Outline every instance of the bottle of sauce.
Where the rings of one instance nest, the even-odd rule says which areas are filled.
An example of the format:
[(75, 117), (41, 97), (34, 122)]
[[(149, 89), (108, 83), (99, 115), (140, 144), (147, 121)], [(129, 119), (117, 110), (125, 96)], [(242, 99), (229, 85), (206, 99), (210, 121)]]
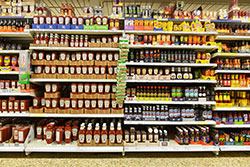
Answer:
[(65, 143), (68, 144), (71, 142), (71, 133), (72, 129), (70, 124), (67, 124), (65, 127), (65, 133), (64, 131), (65, 135)]
[(79, 121), (74, 121), (72, 124), (72, 137), (73, 141), (76, 141), (78, 137)]
[(123, 137), (123, 133), (122, 129), (121, 124), (119, 121), (117, 124), (116, 138), (116, 142), (119, 144), (123, 143), (122, 142)]
[(100, 128), (99, 123), (96, 123), (94, 133), (94, 140), (95, 144), (99, 144), (100, 142), (100, 134), (101, 136), (100, 132)]
[(63, 126), (59, 126), (58, 128), (57, 126), (56, 133), (56, 143), (58, 144), (62, 144), (64, 135), (63, 136), (64, 132), (64, 127)]
[(107, 142), (107, 135), (108, 135), (106, 123), (103, 123), (101, 133), (101, 142), (102, 144), (106, 144)]
[(79, 139), (79, 143), (81, 144), (85, 143), (85, 135), (86, 131), (85, 127), (85, 123), (82, 123), (80, 127), (78, 138)]
[(86, 135), (86, 143), (89, 144), (92, 142), (92, 137), (93, 133), (92, 128), (92, 123), (89, 123), (87, 128)]
[(115, 132), (114, 124), (112, 121), (110, 124), (109, 137), (109, 142), (112, 144), (116, 143), (115, 142), (115, 137), (116, 133)]

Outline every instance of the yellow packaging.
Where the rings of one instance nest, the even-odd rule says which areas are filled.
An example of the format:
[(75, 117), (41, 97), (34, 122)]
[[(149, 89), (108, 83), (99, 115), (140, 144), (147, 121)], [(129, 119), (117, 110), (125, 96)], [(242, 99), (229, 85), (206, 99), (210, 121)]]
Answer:
[(157, 35), (157, 42), (161, 41), (162, 37), (161, 35)]
[(158, 21), (156, 20), (154, 20), (154, 28), (157, 28), (158, 24)]
[(178, 26), (176, 25), (175, 24), (173, 30), (176, 31), (178, 31)]
[(144, 20), (144, 26), (148, 26), (149, 24), (149, 20)]
[(149, 26), (154, 26), (154, 21), (153, 20), (149, 20)]
[(163, 31), (167, 31), (167, 22), (162, 22), (162, 25)]

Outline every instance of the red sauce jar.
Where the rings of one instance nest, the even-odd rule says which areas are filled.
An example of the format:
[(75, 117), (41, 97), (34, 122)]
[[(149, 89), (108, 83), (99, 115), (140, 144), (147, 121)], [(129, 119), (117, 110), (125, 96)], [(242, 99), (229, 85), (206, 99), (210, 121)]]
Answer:
[(100, 74), (102, 75), (106, 74), (106, 66), (100, 66)]
[(84, 87), (83, 83), (78, 83), (77, 86), (78, 93), (81, 93), (79, 94), (83, 93), (84, 89)]
[(46, 98), (45, 101), (45, 107), (49, 109), (51, 109), (51, 99), (50, 98)]
[(71, 92), (74, 94), (78, 93), (77, 92), (77, 84), (75, 83), (71, 83)]
[(52, 83), (52, 92), (54, 93), (59, 91), (59, 83)]
[(85, 107), (86, 109), (90, 109), (91, 107), (91, 105), (90, 100), (86, 99), (85, 99), (84, 103), (85, 101)]

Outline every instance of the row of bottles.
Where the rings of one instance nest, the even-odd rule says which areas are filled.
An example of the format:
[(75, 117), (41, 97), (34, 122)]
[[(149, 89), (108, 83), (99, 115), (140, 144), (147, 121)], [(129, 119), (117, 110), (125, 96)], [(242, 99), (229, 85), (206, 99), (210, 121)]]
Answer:
[(213, 115), (213, 120), (220, 122), (227, 123), (234, 123), (243, 122), (248, 123), (250, 119), (250, 113), (242, 112), (244, 113), (240, 112), (214, 112)]
[(211, 106), (198, 106), (192, 107), (188, 106), (176, 107), (165, 105), (128, 105), (130, 106), (125, 106), (125, 111), (124, 109), (125, 116), (125, 120), (140, 120), (161, 121), (181, 121), (188, 118), (188, 119), (192, 118), (198, 120), (211, 120), (212, 118), (212, 111)]
[(25, 21), (21, 21), (13, 19), (1, 19), (0, 22), (0, 31), (5, 32), (24, 32), (24, 29), (30, 29), (31, 25), (31, 23), (29, 19), (28, 19)]
[(200, 52), (196, 52), (192, 50), (167, 50), (157, 49), (147, 50), (140, 49), (142, 50), (131, 50), (129, 54), (128, 61), (133, 62), (163, 62), (182, 63), (194, 63), (198, 60), (210, 60), (211, 56), (210, 53)]
[(225, 91), (223, 92), (216, 92), (215, 97), (215, 99), (216, 103), (220, 103), (224, 105), (226, 105), (228, 103), (232, 104), (232, 106), (246, 107), (247, 106), (249, 102), (250, 96), (249, 92), (243, 91)]
[(223, 75), (219, 75), (215, 76), (217, 77), (217, 87), (248, 87), (249, 85), (249, 77), (246, 77), (246, 75), (230, 74), (221, 74)]

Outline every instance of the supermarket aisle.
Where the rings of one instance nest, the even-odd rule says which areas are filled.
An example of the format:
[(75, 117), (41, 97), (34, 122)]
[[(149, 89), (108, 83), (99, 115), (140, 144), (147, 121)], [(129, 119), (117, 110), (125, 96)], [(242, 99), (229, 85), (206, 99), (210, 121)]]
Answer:
[(95, 167), (99, 166), (106, 167), (121, 167), (119, 166), (140, 167), (169, 166), (179, 167), (183, 166), (188, 167), (190, 166), (195, 167), (197, 166), (202, 167), (211, 167), (215, 166), (222, 167), (231, 166), (235, 167), (239, 166), (242, 167), (249, 166), (250, 156), (250, 152), (229, 152), (225, 153), (221, 153), (219, 157), (211, 153), (170, 153), (148, 154), (127, 154), (125, 158), (120, 156), (120, 154), (83, 154), (75, 153), (77, 154), (48, 153), (44, 154), (36, 153), (31, 154), (30, 157), (27, 157), (22, 154), (12, 153), (0, 154), (0, 166), (13, 167), (11, 166), (26, 167), (49, 166), (51, 167), (58, 166), (62, 167), (67, 166), (82, 166)]

